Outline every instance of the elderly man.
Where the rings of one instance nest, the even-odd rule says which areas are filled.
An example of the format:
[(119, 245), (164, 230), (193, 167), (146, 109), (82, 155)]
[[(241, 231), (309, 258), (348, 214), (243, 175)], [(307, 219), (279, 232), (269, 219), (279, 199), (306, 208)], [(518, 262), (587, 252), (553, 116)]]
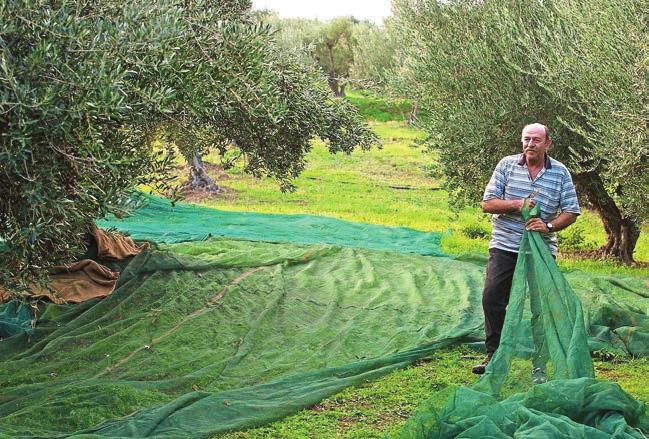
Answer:
[[(492, 214), (492, 236), (489, 246), (489, 255), (483, 299), (487, 356), (483, 362), (473, 367), (472, 372), (476, 374), (483, 374), (488, 363), (499, 345), (520, 244), (524, 229), (540, 232), (553, 255), (556, 255), (557, 248), (555, 232), (564, 229), (574, 223), (580, 212), (576, 192), (569, 172), (563, 164), (549, 157), (547, 153), (552, 143), (547, 127), (537, 122), (524, 127), (522, 131), (522, 154), (507, 156), (497, 165), (484, 193), (482, 205), (483, 212)], [(520, 214), (526, 197), (530, 207), (538, 203), (540, 207), (540, 218), (532, 218), (525, 224)]]

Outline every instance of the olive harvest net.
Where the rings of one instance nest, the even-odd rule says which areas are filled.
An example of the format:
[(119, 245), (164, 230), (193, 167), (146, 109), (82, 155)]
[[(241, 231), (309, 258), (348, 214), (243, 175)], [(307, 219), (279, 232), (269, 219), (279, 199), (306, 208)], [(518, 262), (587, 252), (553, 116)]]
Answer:
[[(125, 221), (107, 220), (101, 225), (126, 231), (136, 238), (170, 242), (142, 252), (123, 266), (117, 286), (110, 296), (77, 304), (41, 304), (38, 325), (28, 333), (18, 330), (0, 340), (0, 437), (66, 437), (159, 438), (209, 437), (222, 432), (261, 425), (311, 405), (351, 385), (363, 383), (422, 358), (445, 346), (483, 339), (481, 297), (485, 265), (481, 256), (449, 258), (439, 252), (439, 236), (406, 229), (382, 228), (338, 221), (323, 233), (317, 225), (321, 218), (260, 215), (270, 233), (256, 228), (255, 214), (238, 214), (155, 200)], [(547, 375), (553, 380), (501, 402), (497, 390), (507, 387), (509, 354), (499, 353), (476, 388), (458, 390), (456, 401), (464, 392), (471, 395), (472, 410), (463, 403), (442, 413), (422, 408), (401, 433), (406, 437), (436, 437), (441, 428), (469, 437), (510, 437), (513, 428), (533, 424), (532, 418), (510, 413), (531, 413), (552, 424), (568, 423), (599, 431), (602, 424), (633, 434), (631, 427), (643, 428), (644, 407), (613, 384), (593, 381), (588, 349), (607, 349), (622, 354), (647, 355), (649, 329), (646, 278), (600, 276), (573, 271), (565, 276), (583, 305), (583, 310), (575, 308), (580, 301), (569, 301), (547, 319), (547, 303), (540, 302), (541, 326), (532, 326), (529, 309), (510, 305), (507, 319), (521, 318), (512, 340), (512, 354), (548, 360)], [(518, 262), (532, 264), (520, 269), (525, 277), (542, 275), (539, 253), (552, 273), (561, 275), (531, 233), (529, 254)], [(550, 328), (568, 309), (571, 335), (582, 321), (583, 332), (566, 342), (562, 325), (554, 336), (532, 337), (541, 328)], [(567, 350), (565, 368), (554, 352), (556, 343)], [(572, 404), (567, 416), (554, 411), (559, 403)], [(561, 294), (571, 288), (553, 279)], [(543, 292), (549, 280), (534, 284)], [(363, 246), (362, 232), (373, 236)], [(10, 302), (0, 307), (10, 317)], [(579, 419), (569, 417), (583, 408)], [(13, 324), (22, 327), (15, 312)], [(189, 221), (194, 208), (197, 222)]]
[(414, 253), (425, 255), (443, 255), (439, 247), (442, 234), (436, 233), (426, 233), (403, 227), (390, 227), (350, 222), (328, 217), (308, 215), (288, 215), (222, 211), (206, 207), (181, 203), (172, 204), (168, 199), (140, 194), (132, 200), (139, 203), (144, 202), (143, 206), (137, 210), (137, 214), (119, 220), (112, 218), (96, 223), (103, 228), (116, 228), (129, 234), (133, 239), (153, 241), (159, 243), (173, 243), (206, 239), (213, 237), (224, 237), (267, 242), (288, 242), (304, 244), (329, 244), (370, 249)]
[[(615, 383), (595, 380), (581, 302), (557, 266), (540, 233), (524, 231), (516, 266), (500, 344), (479, 381), (469, 388), (459, 388), (441, 410), (432, 409), (430, 403), (424, 403), (400, 433), (403, 438), (643, 438), (649, 431), (649, 420), (645, 415), (644, 404), (633, 399)], [(503, 400), (499, 398), (507, 381), (511, 363), (515, 357), (530, 359), (531, 381), (537, 385), (526, 391), (512, 395)], [(530, 210), (524, 207), (522, 215), (525, 220), (538, 214), (539, 205)]]

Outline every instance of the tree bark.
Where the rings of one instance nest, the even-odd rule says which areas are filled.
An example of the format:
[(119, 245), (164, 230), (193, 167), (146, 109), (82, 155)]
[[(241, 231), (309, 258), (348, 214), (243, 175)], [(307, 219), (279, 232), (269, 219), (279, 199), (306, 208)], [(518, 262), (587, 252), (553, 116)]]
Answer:
[(345, 97), (345, 85), (341, 85), (336, 75), (335, 71), (334, 58), (333, 53), (334, 45), (329, 43), (326, 45), (329, 62), (330, 72), (328, 75), (328, 83), (335, 96), (340, 97)]
[(182, 189), (196, 190), (200, 190), (217, 193), (221, 191), (221, 189), (208, 174), (205, 169), (202, 157), (198, 154), (195, 153), (190, 164), (189, 175), (188, 180), (182, 184)]
[(622, 263), (630, 264), (634, 262), (633, 253), (639, 237), (641, 230), (636, 221), (632, 218), (625, 217), (616, 204), (614, 199), (606, 192), (604, 185), (600, 177), (594, 173), (582, 173), (574, 176), (576, 186), (580, 192), (586, 194), (589, 201), (601, 217), (604, 227), (608, 236), (608, 241), (601, 249), (604, 255), (612, 256), (618, 258)]
[(414, 99), (411, 106), (411, 110), (408, 119), (408, 124), (410, 125), (414, 125), (417, 120), (419, 112), (418, 101)]
[(345, 87), (344, 85), (340, 85), (338, 78), (334, 76), (330, 75), (329, 77), (328, 75), (328, 84), (335, 96), (340, 97), (344, 97), (345, 95)]

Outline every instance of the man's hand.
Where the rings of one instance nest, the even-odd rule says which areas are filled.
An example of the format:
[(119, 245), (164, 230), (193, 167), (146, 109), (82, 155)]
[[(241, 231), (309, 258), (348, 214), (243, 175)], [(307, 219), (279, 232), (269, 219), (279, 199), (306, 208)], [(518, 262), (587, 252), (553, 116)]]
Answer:
[(550, 231), (547, 227), (546, 223), (542, 220), (539, 218), (530, 218), (526, 223), (525, 228), (526, 226), (526, 230), (531, 231), (537, 231), (543, 233), (549, 233)]
[(523, 207), (525, 203), (526, 199), (527, 200), (528, 208), (529, 209), (531, 210), (536, 204), (535, 200), (530, 197), (518, 200), (513, 200), (517, 202), (517, 211), (518, 213), (522, 213)]
[[(557, 232), (564, 229), (569, 226), (575, 222), (577, 218), (577, 214), (569, 212), (562, 212), (559, 216), (549, 221), (553, 224), (552, 232)], [(536, 231), (543, 233), (550, 233), (545, 222), (539, 218), (532, 218), (527, 221), (525, 226), (527, 230)]]

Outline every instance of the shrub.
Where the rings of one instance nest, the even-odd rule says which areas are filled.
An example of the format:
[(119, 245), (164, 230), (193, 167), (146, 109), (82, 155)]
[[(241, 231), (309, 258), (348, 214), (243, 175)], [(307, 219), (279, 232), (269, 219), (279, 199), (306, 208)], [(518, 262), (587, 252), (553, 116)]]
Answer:
[(476, 222), (477, 223), (471, 223), (465, 226), (461, 229), (462, 234), (472, 239), (489, 239), (490, 235), (490, 231), (486, 227), (481, 224)]

